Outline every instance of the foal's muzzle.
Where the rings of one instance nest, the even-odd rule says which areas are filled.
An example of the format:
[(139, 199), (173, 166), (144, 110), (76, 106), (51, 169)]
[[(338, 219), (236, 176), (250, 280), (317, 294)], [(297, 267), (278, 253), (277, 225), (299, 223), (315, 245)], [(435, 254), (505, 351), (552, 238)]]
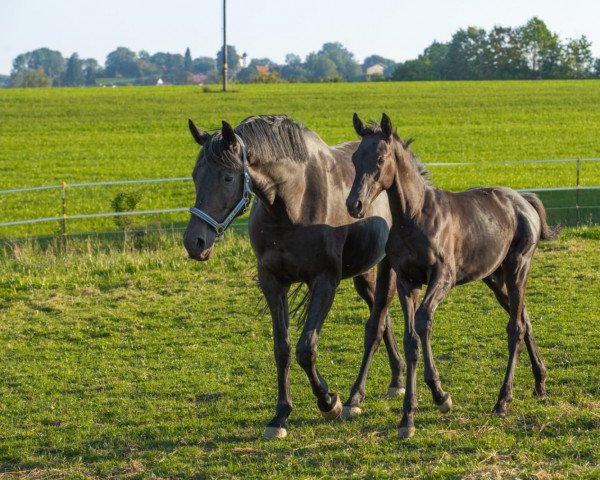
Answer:
[(346, 205), (348, 213), (355, 218), (362, 218), (364, 215), (364, 206), (362, 201), (358, 197), (354, 195), (350, 195), (346, 201)]

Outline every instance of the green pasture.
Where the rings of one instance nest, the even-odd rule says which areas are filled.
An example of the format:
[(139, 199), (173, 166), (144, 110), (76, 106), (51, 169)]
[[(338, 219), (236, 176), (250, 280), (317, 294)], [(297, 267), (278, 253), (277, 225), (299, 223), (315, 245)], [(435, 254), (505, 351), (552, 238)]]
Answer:
[[(58, 89), (0, 89), (0, 190), (51, 184), (189, 176), (198, 150), (188, 133), (186, 122), (191, 117), (204, 129), (218, 129), (223, 118), (235, 125), (251, 114), (286, 113), (317, 132), (330, 144), (356, 138), (350, 118), (355, 110), (365, 119), (379, 119), (383, 110), (389, 114), (403, 137), (415, 137), (414, 151), (426, 162), (479, 162), (476, 166), (431, 167), (432, 179), (440, 187), (457, 190), (479, 185), (503, 185), (519, 188), (575, 186), (575, 165), (571, 163), (519, 164), (498, 165), (491, 162), (511, 160), (534, 160), (600, 156), (600, 81), (507, 82), (444, 82), (331, 84), (234, 85), (231, 94), (220, 94), (216, 85), (207, 93), (201, 87), (183, 86)], [(190, 206), (193, 201), (192, 181), (141, 186), (118, 186), (68, 189), (68, 214), (110, 212), (110, 201), (118, 192), (142, 192), (139, 210)], [(60, 190), (0, 195), (1, 221), (60, 215)], [(15, 227), (0, 227), (0, 237), (52, 234), (59, 228), (57, 222)], [(74, 220), (68, 225), (71, 232), (114, 230), (112, 219), (97, 219), (92, 221)], [(180, 225), (188, 218), (185, 213), (138, 219), (139, 226)], [(581, 186), (600, 185), (600, 162), (583, 162), (581, 172)], [(543, 200), (561, 206), (574, 205), (571, 193), (548, 196)], [(581, 223), (598, 220), (598, 209), (582, 210)], [(587, 193), (583, 205), (600, 205), (600, 193)], [(558, 213), (550, 219), (563, 221)]]
[[(362, 416), (347, 422), (322, 420), (304, 373), (294, 362), (291, 373), (294, 405), (287, 440), (262, 440), (263, 428), (274, 412), (276, 388), (270, 317), (261, 312), (253, 256), (246, 237), (228, 234), (209, 263), (186, 260), (180, 236), (152, 235), (126, 239), (73, 238), (67, 254), (61, 254), (61, 244), (21, 242), (0, 247), (0, 479), (111, 478), (143, 479), (300, 478), (434, 478), (501, 479), (600, 478), (600, 284), (599, 227), (563, 231), (559, 240), (542, 244), (535, 257), (526, 299), (540, 350), (548, 368), (547, 397), (538, 400), (531, 396), (533, 380), (527, 355), (524, 351), (517, 369), (513, 406), (504, 421), (491, 415), (507, 361), (506, 316), (482, 282), (455, 289), (445, 301), (434, 318), (433, 347), (445, 389), (453, 394), (454, 408), (445, 417), (439, 414), (422, 379), (423, 371), (419, 362), (417, 434), (407, 441), (399, 440), (396, 430), (401, 410), (401, 398), (385, 399), (389, 377), (386, 354), (377, 352)], [(333, 390), (346, 397), (360, 363), (364, 323), (368, 312), (348, 281), (343, 281), (322, 333), (317, 364)], [(397, 336), (402, 336), (401, 312), (396, 300), (392, 310)], [(291, 327), (292, 343), (298, 339), (299, 330)]]

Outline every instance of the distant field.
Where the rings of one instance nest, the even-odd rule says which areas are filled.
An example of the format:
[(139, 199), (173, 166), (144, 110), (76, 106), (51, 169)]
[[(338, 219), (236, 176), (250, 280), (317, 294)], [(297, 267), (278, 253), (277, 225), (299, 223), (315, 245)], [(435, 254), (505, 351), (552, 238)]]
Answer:
[[(355, 110), (365, 119), (378, 119), (385, 110), (394, 121), (401, 135), (416, 137), (415, 150), (425, 162), (482, 162), (478, 167), (431, 167), (434, 182), (441, 187), (456, 190), (483, 184), (506, 185), (518, 188), (551, 187), (575, 185), (574, 164), (511, 165), (507, 166), (485, 165), (492, 161), (600, 156), (600, 81), (550, 81), (545, 82), (445, 82), (326, 84), (236, 85), (231, 94), (205, 93), (198, 87), (141, 87), (70, 89), (0, 89), (0, 189), (50, 184), (55, 183), (185, 176), (190, 174), (197, 150), (187, 131), (186, 120), (192, 118), (205, 129), (218, 128), (222, 118), (234, 124), (253, 114), (286, 113), (317, 132), (330, 144), (356, 138), (350, 120)], [(193, 200), (192, 184), (176, 183), (157, 186), (135, 187), (107, 187), (69, 191), (69, 214), (110, 211), (110, 200), (120, 191), (143, 190), (143, 198), (139, 209), (189, 206)], [(58, 215), (60, 211), (59, 193), (54, 191), (0, 196), (0, 208), (4, 221)], [(55, 223), (0, 229), (0, 236), (51, 233), (58, 229)], [(600, 161), (582, 166), (582, 185), (600, 185)], [(112, 220), (90, 222), (72, 221), (71, 231), (114, 229)], [(186, 214), (163, 216), (163, 223), (185, 221)], [(144, 219), (140, 222), (153, 223), (155, 219)]]
[[(453, 395), (454, 408), (444, 417), (436, 409), (423, 379), (423, 362), (419, 360), (417, 435), (404, 442), (397, 435), (402, 399), (385, 399), (389, 376), (386, 354), (378, 351), (369, 379), (363, 415), (348, 422), (322, 420), (303, 370), (293, 361), (291, 374), (294, 408), (289, 421), (289, 437), (281, 441), (262, 440), (264, 425), (271, 418), (276, 400), (276, 377), (269, 315), (260, 313), (254, 256), (246, 238), (230, 236), (217, 246), (214, 259), (202, 264), (186, 260), (180, 237), (144, 238), (135, 253), (118, 242), (105, 243), (90, 238), (73, 241), (68, 256), (27, 244), (0, 249), (0, 479), (155, 479), (426, 478), (509, 479), (600, 478), (600, 258), (598, 251), (600, 228), (564, 232), (558, 241), (542, 244), (535, 257), (526, 299), (539, 348), (548, 368), (547, 398), (532, 398), (533, 379), (526, 350), (521, 356), (516, 373), (513, 407), (504, 421), (490, 414), (507, 364), (506, 315), (482, 282), (455, 289), (444, 301), (434, 319), (432, 344), (445, 389)], [(332, 389), (346, 399), (360, 362), (367, 309), (352, 288), (352, 281), (343, 281), (322, 332), (317, 365)], [(398, 337), (402, 335), (401, 311), (395, 299), (391, 311)], [(295, 324), (289, 332), (294, 346), (300, 334)]]

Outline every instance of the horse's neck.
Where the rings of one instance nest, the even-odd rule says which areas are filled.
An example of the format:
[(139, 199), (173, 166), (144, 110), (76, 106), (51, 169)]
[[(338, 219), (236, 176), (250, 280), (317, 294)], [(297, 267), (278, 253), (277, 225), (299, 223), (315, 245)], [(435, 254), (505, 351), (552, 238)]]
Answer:
[[(317, 220), (314, 212), (318, 210), (320, 216), (327, 216), (327, 203), (322, 195), (313, 195), (314, 191), (327, 192), (327, 163), (330, 157), (314, 155), (306, 162), (295, 162), (288, 159), (281, 159), (268, 162), (262, 161), (254, 163), (250, 168), (250, 172), (253, 179), (255, 193), (272, 216), (279, 219), (285, 218), (294, 223), (312, 223)], [(320, 160), (324, 160), (321, 164), (316, 164)]]
[(394, 178), (392, 185), (387, 191), (393, 220), (393, 223), (400, 225), (411, 223), (414, 219), (419, 217), (422, 210), (425, 195), (428, 188), (432, 188), (427, 183), (412, 160), (408, 157), (408, 153), (403, 152), (400, 148), (396, 148), (395, 156), (396, 166)]

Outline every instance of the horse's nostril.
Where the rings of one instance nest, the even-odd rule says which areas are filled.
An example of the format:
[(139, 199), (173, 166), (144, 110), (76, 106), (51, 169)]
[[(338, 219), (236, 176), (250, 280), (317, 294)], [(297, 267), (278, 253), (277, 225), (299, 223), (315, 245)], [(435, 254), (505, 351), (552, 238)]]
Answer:
[(360, 212), (362, 209), (362, 202), (359, 200), (357, 200), (354, 207), (357, 212)]
[(205, 240), (201, 238), (197, 238), (197, 246), (201, 251), (204, 250), (205, 244)]

